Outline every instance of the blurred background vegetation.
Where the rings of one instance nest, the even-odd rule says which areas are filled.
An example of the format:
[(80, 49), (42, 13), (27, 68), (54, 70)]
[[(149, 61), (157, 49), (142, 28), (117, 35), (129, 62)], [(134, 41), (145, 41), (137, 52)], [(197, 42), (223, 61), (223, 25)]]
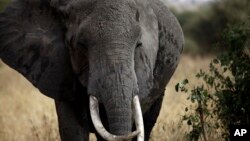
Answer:
[(0, 3), (0, 11), (4, 9), (4, 7), (11, 1), (9, 0), (1, 0)]
[[(249, 26), (250, 14), (250, 0), (215, 0), (208, 3), (204, 4), (194, 9), (184, 10), (179, 9), (173, 6), (170, 7), (179, 20), (184, 32), (186, 44), (185, 45), (185, 51), (189, 53), (217, 53), (215, 52), (226, 50), (226, 48), (221, 47), (216, 49), (215, 43), (222, 39), (221, 33), (228, 25), (232, 25), (244, 22)], [(169, 0), (164, 0), (167, 1)]]

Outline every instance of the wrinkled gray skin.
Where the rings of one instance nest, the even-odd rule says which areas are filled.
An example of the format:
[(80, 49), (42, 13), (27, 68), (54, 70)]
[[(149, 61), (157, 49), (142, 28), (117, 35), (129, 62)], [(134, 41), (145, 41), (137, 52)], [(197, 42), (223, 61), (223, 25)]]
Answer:
[[(164, 92), (166, 86), (178, 64), (183, 47), (184, 40), (182, 31), (180, 26), (173, 14), (158, 0), (15, 0), (5, 11), (0, 14), (0, 57), (5, 63), (22, 74), (36, 87), (44, 94), (55, 100), (59, 123), (60, 134), (62, 141), (79, 141), (88, 140), (88, 136), (89, 132), (96, 132), (93, 127), (89, 114), (89, 103), (88, 96), (92, 95), (96, 96), (101, 104), (100, 111), (102, 120), (110, 132), (117, 135), (123, 135), (131, 132), (133, 127), (132, 99), (134, 95), (139, 95), (143, 114), (145, 130), (145, 140), (148, 140), (150, 133), (159, 113)], [(102, 139), (97, 135), (99, 140)]]

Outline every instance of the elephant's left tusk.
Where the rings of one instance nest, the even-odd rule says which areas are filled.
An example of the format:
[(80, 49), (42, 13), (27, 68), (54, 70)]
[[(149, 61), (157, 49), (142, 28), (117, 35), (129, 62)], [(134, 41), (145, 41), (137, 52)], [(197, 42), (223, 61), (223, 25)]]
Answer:
[(143, 118), (140, 104), (139, 99), (140, 98), (136, 95), (133, 99), (133, 104), (134, 108), (133, 106), (134, 114), (136, 115), (134, 115), (136, 127), (137, 131), (140, 131), (139, 135), (137, 137), (137, 141), (144, 141), (144, 129)]

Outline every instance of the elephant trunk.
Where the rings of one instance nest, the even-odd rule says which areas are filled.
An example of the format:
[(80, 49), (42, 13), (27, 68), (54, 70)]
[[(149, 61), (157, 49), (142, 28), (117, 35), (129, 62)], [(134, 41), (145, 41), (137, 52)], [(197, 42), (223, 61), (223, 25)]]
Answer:
[(136, 77), (134, 70), (133, 59), (133, 52), (129, 53), (123, 48), (115, 48), (112, 50), (108, 50), (107, 48), (100, 51), (93, 57), (91, 49), (89, 53), (90, 64), (89, 62), (90, 68), (90, 74), (88, 92), (91, 95), (97, 97), (99, 101), (103, 103), (105, 108), (109, 124), (109, 127), (111, 134), (120, 135), (126, 135), (132, 131), (133, 117), (133, 97), (138, 93), (138, 89)]
[[(136, 89), (134, 88), (135, 86), (135, 81), (130, 78), (132, 74), (127, 74), (115, 73), (117, 72), (109, 74), (101, 75), (100, 78), (95, 86), (97, 87), (97, 93), (92, 95), (98, 97), (99, 101), (103, 103), (107, 116), (110, 130), (111, 133), (117, 135), (124, 135), (132, 131), (132, 112), (132, 99)], [(101, 71), (105, 71), (104, 67)], [(103, 72), (99, 72), (100, 75)]]
[(131, 88), (125, 87), (127, 86), (118, 85), (107, 89), (108, 92), (106, 98), (107, 98), (105, 102), (104, 100), (103, 103), (104, 103), (107, 115), (109, 124), (110, 132), (117, 135), (124, 135), (132, 131), (132, 97)]

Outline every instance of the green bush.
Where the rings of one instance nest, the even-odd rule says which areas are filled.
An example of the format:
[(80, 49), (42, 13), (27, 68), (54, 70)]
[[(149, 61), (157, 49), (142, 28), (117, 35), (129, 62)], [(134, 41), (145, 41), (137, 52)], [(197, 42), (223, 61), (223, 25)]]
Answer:
[(197, 141), (203, 134), (203, 140), (207, 140), (207, 131), (211, 128), (215, 130), (219, 128), (221, 132), (221, 136), (226, 140), (229, 140), (229, 125), (250, 125), (250, 86), (249, 88), (250, 80), (250, 60), (249, 47), (248, 47), (250, 31), (248, 24), (241, 24), (234, 26), (229, 26), (223, 33), (222, 37), (222, 42), (218, 43), (217, 46), (222, 46), (228, 49), (226, 52), (221, 54), (213, 60), (210, 64), (209, 68), (209, 72), (205, 72), (201, 69), (199, 73), (195, 74), (198, 79), (202, 79), (203, 83), (194, 87), (190, 92), (186, 87), (188, 81), (186, 78), (182, 83), (177, 83), (176, 87), (176, 91), (181, 91), (189, 94), (188, 100), (198, 105), (195, 109), (184, 108), (187, 113), (183, 116), (183, 121), (187, 121), (187, 124), (191, 126), (192, 130), (187, 134), (188, 139)]
[(0, 13), (10, 1), (11, 0), (1, 0), (0, 3)]
[[(211, 4), (201, 6), (201, 7), (196, 10), (186, 11), (179, 12), (173, 9), (173, 11), (179, 20), (184, 32), (185, 37), (194, 42), (198, 45), (199, 53), (217, 53), (219, 48), (219, 51), (224, 51), (228, 48), (221, 46), (218, 48), (214, 48), (212, 45), (216, 42), (223, 40), (221, 34), (226, 27), (230, 24), (236, 24), (242, 21), (246, 21), (250, 16), (250, 7), (249, 9), (250, 1), (248, 0), (218, 0), (220, 1), (215, 1)], [(188, 41), (184, 46), (188, 48), (192, 48)]]

